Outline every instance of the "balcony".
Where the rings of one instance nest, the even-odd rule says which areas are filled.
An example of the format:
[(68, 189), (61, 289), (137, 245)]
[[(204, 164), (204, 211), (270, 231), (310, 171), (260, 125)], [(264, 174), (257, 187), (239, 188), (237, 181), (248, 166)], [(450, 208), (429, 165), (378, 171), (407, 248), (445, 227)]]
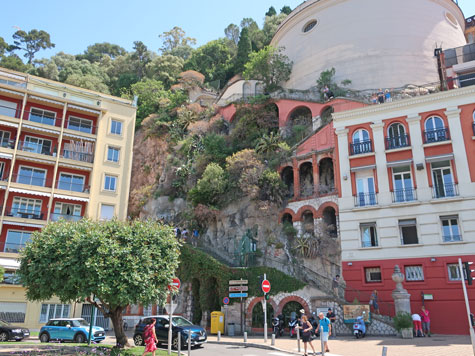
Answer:
[(51, 188), (52, 186), (52, 182), (44, 177), (32, 175), (24, 174), (13, 174), (12, 177), (12, 181), (18, 183), (34, 186), (45, 187)]
[(6, 242), (4, 246), (4, 251), (2, 252), (11, 253), (19, 253), (21, 249), (25, 247), (25, 243), (23, 243), (17, 244), (19, 243)]
[(459, 184), (453, 183), (447, 183), (445, 184), (435, 184), (433, 188), (433, 198), (436, 199), (459, 196), (458, 185)]
[(89, 163), (93, 163), (94, 158), (94, 154), (80, 152), (68, 150), (64, 149), (63, 152), (62, 157), (68, 159)]
[(386, 150), (396, 149), (410, 146), (410, 139), (408, 134), (403, 134), (405, 135), (386, 137), (385, 140), (386, 146)]
[(359, 207), (372, 206), (377, 205), (377, 194), (375, 193), (358, 193), (355, 197), (355, 207)]
[(36, 112), (32, 110), (32, 111), (28, 112), (28, 121), (34, 122), (51, 126), (61, 126), (61, 122), (62, 120), (61, 118), (57, 118), (53, 115), (50, 115), (46, 113), (36, 113)]
[(29, 141), (19, 141), (18, 149), (27, 152), (35, 153), (44, 155), (53, 156), (53, 152), (54, 153), (52, 148), (46, 145)]
[(84, 193), (88, 193), (89, 191), (89, 186), (88, 186), (83, 183), (78, 183), (66, 180), (61, 179), (56, 181), (57, 184), (56, 187), (58, 189), (74, 192)]
[(41, 211), (34, 209), (23, 209), (19, 207), (7, 207), (5, 214), (6, 216), (13, 217), (17, 217), (26, 219), (45, 220), (45, 216), (44, 215)]
[(356, 143), (351, 143), (350, 146), (350, 155), (355, 155), (373, 152), (372, 143), (371, 139), (366, 141), (364, 141)]
[(55, 222), (58, 221), (62, 220), (76, 222), (82, 219), (83, 217), (81, 216), (66, 214), (52, 213), (50, 219)]
[(457, 242), (462, 241), (462, 236), (460, 235), (444, 235), (443, 237), (443, 241), (446, 242)]
[(15, 140), (7, 139), (4, 139), (0, 140), (0, 147), (5, 148), (14, 149), (15, 144)]
[(392, 193), (392, 199), (393, 203), (409, 202), (417, 200), (417, 198), (416, 189), (412, 188), (406, 188), (408, 189), (404, 189), (394, 190)]
[(448, 128), (442, 128), (440, 129), (436, 129), (432, 130), (424, 131), (424, 143), (432, 143), (445, 141), (450, 140), (450, 137)]

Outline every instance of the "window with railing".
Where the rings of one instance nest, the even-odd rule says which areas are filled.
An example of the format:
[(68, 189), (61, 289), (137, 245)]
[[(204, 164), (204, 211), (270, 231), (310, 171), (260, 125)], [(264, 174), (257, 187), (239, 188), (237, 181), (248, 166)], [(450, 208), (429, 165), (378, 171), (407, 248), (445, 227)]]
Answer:
[(364, 172), (357, 172), (356, 179), (356, 183), (357, 193), (355, 197), (355, 206), (357, 207), (372, 206), (377, 204), (377, 196), (375, 191), (374, 178), (372, 175), (368, 175)]
[(38, 123), (50, 125), (54, 126), (55, 125), (56, 117), (56, 113), (51, 111), (48, 111), (43, 109), (35, 108), (31, 108), (31, 110), (29, 114), (29, 121), (37, 122)]
[(365, 279), (367, 283), (375, 283), (380, 282), (382, 281), (382, 277), (381, 268), (379, 267), (368, 267), (370, 268), (365, 268)]
[(410, 146), (409, 136), (410, 135), (406, 134), (404, 125), (400, 123), (394, 123), (389, 126), (388, 131), (388, 135), (386, 138), (386, 148), (387, 150), (400, 148)]
[(43, 215), (41, 211), (42, 205), (42, 200), (36, 199), (32, 199), (24, 197), (14, 197), (11, 208), (6, 210), (6, 215), (10, 216), (33, 219), (42, 219)]
[(29, 136), (25, 136), (25, 141), (19, 141), (19, 145), (18, 148), (23, 151), (29, 152), (46, 155), (53, 155), (52, 146), (52, 141), (40, 138)]
[(462, 239), (459, 223), (458, 216), (454, 215), (455, 216), (446, 216), (440, 217), (442, 228), (443, 242), (454, 242), (461, 241)]
[(423, 269), (421, 265), (417, 265), (419, 266), (404, 266), (406, 279), (408, 281), (424, 281), (424, 276)]
[[(461, 280), (461, 276), (460, 271), (459, 264), (453, 263), (455, 264), (447, 264), (448, 273), (448, 277), (450, 281), (459, 281)], [(467, 278), (466, 272), (463, 268), (464, 279), (468, 279)]]
[(449, 161), (432, 162), (431, 164), (433, 181), (433, 198), (441, 198), (459, 196), (458, 187), (454, 180), (451, 167), (451, 162)]
[(372, 152), (373, 151), (372, 144), (368, 131), (364, 129), (359, 129), (353, 133), (352, 139), (352, 143), (350, 145), (350, 155), (354, 155)]
[(416, 192), (413, 187), (413, 183), (411, 171), (411, 167), (409, 166), (392, 167), (393, 178), (394, 190), (392, 193), (393, 198), (393, 202), (397, 203), (400, 202), (407, 202), (416, 200)]
[(2, 283), (5, 284), (16, 285), (20, 285), (21, 283), (20, 277), (17, 272), (18, 271), (12, 270), (5, 270)]
[(88, 119), (81, 118), (73, 116), (69, 116), (67, 128), (73, 130), (82, 132), (87, 133), (93, 133), (93, 121)]
[(16, 182), (19, 183), (30, 185), (40, 186), (44, 187), (48, 185), (46, 181), (46, 170), (36, 168), (21, 166), (16, 177)]
[(85, 190), (85, 177), (83, 176), (65, 173), (60, 173), (60, 175), (57, 188), (60, 189), (71, 191), (80, 192), (84, 192)]
[(0, 115), (1, 115), (9, 117), (17, 117), (17, 103), (4, 100), (0, 100)]
[(431, 143), (445, 141), (450, 139), (449, 132), (448, 128), (444, 126), (444, 122), (441, 117), (436, 116), (432, 116), (426, 120), (424, 125), (425, 129), (424, 134), (424, 143)]
[(60, 202), (55, 203), (54, 211), (51, 215), (51, 221), (58, 221), (62, 219), (68, 221), (78, 221), (83, 218), (81, 217), (82, 206), (78, 204), (72, 204)]
[(13, 149), (14, 147), (15, 141), (10, 139), (10, 132), (6, 131), (0, 131), (0, 146), (4, 148), (8, 148)]
[(24, 247), (29, 240), (30, 242), (31, 236), (31, 232), (11, 230), (8, 230), (5, 244), (4, 248), (4, 252), (17, 253), (21, 250), (20, 249)]

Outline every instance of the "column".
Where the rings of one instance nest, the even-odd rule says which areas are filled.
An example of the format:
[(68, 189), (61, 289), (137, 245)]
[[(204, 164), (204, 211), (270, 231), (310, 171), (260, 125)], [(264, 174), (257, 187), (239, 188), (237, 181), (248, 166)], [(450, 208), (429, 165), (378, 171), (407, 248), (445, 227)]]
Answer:
[(339, 167), (335, 167), (340, 171), (341, 197), (339, 205), (341, 210), (346, 209), (350, 209), (354, 207), (354, 203), (352, 190), (351, 179), (350, 165), (349, 156), (349, 149), (348, 134), (349, 130), (344, 128), (340, 128), (335, 131), (337, 138), (338, 149), (339, 159)]
[(385, 145), (383, 128), (384, 124), (380, 121), (370, 125), (373, 133), (373, 146), (375, 154), (375, 159), (377, 175), (378, 185), (378, 204), (383, 206), (391, 204), (392, 200), (391, 194), (390, 192), (387, 168), (386, 154), (384, 149)]
[[(427, 201), (432, 199), (432, 192), (429, 186), (428, 175), (431, 173), (426, 171), (425, 152), (424, 152), (422, 135), (420, 123), (421, 119), (420, 115), (416, 114), (408, 115), (406, 120), (409, 126), (409, 130), (415, 171), (415, 180), (417, 184), (417, 196), (419, 201)], [(422, 170), (417, 169), (417, 164), (421, 164), (424, 166)]]
[(293, 168), (294, 186), (294, 199), (296, 199), (300, 197), (300, 179), (298, 163), (296, 158), (293, 158), (292, 161)]
[(473, 194), (473, 188), (471, 188), (471, 179), (465, 146), (464, 138), (462, 132), (460, 117), (461, 110), (455, 106), (451, 108), (447, 108), (446, 115), (448, 120), (450, 136), (452, 141), (452, 147), (454, 155), (454, 159), (457, 172), (457, 176), (459, 187), (461, 197)]
[(315, 153), (313, 154), (312, 155), (312, 171), (313, 175), (314, 191), (314, 195), (317, 194), (319, 194), (319, 169), (317, 161), (317, 157)]

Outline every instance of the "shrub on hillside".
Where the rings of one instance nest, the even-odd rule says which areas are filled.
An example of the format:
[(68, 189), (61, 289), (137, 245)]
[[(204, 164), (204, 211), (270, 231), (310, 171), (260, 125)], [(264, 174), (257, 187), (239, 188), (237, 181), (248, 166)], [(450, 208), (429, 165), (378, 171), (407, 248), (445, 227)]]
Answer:
[(199, 179), (195, 187), (189, 191), (188, 196), (194, 205), (201, 204), (209, 206), (218, 206), (221, 198), (225, 192), (228, 184), (227, 180), (226, 173), (222, 167), (215, 163), (210, 163), (206, 168), (201, 179)]

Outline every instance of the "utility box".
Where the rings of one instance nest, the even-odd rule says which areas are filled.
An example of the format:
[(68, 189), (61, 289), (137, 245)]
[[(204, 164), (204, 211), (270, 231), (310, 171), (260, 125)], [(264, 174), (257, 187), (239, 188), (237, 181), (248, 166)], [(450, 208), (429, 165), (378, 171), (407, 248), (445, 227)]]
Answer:
[(210, 329), (211, 334), (218, 334), (218, 330), (219, 331), (224, 335), (224, 313), (219, 311), (213, 311), (211, 314), (211, 331)]

